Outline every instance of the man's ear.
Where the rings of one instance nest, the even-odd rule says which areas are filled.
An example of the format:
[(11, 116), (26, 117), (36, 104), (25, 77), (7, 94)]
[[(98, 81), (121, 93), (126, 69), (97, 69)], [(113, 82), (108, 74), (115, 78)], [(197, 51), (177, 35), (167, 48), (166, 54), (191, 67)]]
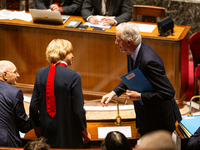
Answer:
[(6, 81), (7, 81), (7, 72), (5, 70), (2, 74), (2, 78)]
[(131, 45), (133, 43), (131, 42), (133, 41), (129, 40), (127, 41), (128, 45)]

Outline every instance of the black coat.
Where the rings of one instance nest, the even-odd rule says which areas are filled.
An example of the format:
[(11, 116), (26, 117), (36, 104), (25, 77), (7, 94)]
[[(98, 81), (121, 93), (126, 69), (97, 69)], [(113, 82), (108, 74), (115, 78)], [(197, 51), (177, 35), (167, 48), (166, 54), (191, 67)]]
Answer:
[(57, 66), (55, 73), (54, 85), (56, 108), (56, 115), (52, 118), (47, 114), (46, 109), (46, 83), (50, 67), (50, 66), (39, 70), (37, 74), (30, 106), (30, 116), (33, 120), (36, 126), (40, 126), (41, 130), (41, 136), (45, 137), (48, 141), (46, 142), (53, 148), (82, 148), (82, 135), (81, 131), (84, 131), (86, 128), (86, 122), (85, 111), (83, 107), (84, 101), (82, 91), (82, 86), (81, 77), (79, 73), (62, 66)]

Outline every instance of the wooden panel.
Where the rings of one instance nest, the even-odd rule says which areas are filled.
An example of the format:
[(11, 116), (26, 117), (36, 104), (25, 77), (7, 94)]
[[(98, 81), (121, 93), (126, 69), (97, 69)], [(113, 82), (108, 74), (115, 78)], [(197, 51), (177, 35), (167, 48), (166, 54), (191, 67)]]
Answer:
[[(91, 141), (90, 143), (91, 147), (100, 147), (103, 140), (103, 138), (98, 138), (98, 127), (120, 127), (116, 125), (115, 124), (115, 120), (111, 121), (112, 120), (108, 121), (104, 121), (92, 122), (87, 122), (87, 129), (88, 131), (91, 135)], [(134, 147), (137, 141), (140, 137), (140, 135), (137, 130), (136, 128), (136, 124), (134, 120), (132, 120), (127, 121), (123, 121), (123, 125), (120, 126), (129, 126), (131, 127), (131, 131), (132, 137), (127, 138), (130, 140), (132, 147)], [(24, 139), (25, 140), (29, 140), (37, 138), (33, 129), (26, 133)]]
[[(71, 41), (74, 48), (73, 52), (74, 56), (73, 63), (69, 68), (78, 71), (82, 77), (83, 91), (100, 92), (106, 93), (111, 91), (120, 81), (120, 76), (127, 72), (127, 64), (126, 56), (120, 52), (118, 46), (114, 44), (115, 38), (115, 27), (108, 29), (104, 32), (100, 31), (92, 31), (92, 27), (85, 30), (68, 28), (64, 28), (64, 25), (57, 26), (53, 25), (33, 24), (35, 23), (16, 20), (11, 21), (9, 20), (0, 20), (0, 43), (1, 47), (0, 54), (0, 59), (7, 59), (13, 62), (17, 67), (21, 76), (18, 81), (19, 83), (34, 84), (37, 71), (41, 68), (49, 65), (45, 57), (46, 47), (52, 39), (61, 38)], [(175, 26), (174, 34), (179, 36), (160, 37), (157, 28), (151, 33), (141, 33), (144, 42), (148, 44), (160, 55), (164, 62), (166, 70), (166, 73), (176, 92), (175, 99), (178, 100), (184, 95), (188, 85), (188, 59), (187, 34), (190, 28), (187, 26)], [(82, 18), (71, 16), (69, 21), (72, 20), (79, 20), (84, 22)], [(175, 30), (181, 28), (184, 30)], [(182, 62), (184, 59), (184, 67)]]

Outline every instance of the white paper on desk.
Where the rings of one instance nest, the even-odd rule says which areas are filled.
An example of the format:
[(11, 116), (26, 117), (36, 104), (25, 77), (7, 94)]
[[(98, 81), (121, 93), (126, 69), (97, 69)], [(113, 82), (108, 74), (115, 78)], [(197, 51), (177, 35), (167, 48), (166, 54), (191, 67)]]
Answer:
[(112, 131), (118, 131), (122, 133), (127, 137), (132, 137), (131, 131), (131, 127), (129, 126), (121, 126), (119, 127), (98, 127), (98, 138), (105, 138), (108, 133)]
[(3, 10), (0, 11), (0, 19), (7, 19), (11, 20), (16, 19), (27, 21), (31, 21), (32, 19), (31, 14), (27, 13), (24, 12), (26, 11), (11, 11), (3, 9)]
[(150, 33), (155, 29), (157, 25), (151, 25), (145, 24), (141, 24), (133, 23), (139, 28), (140, 32), (146, 32)]
[[(89, 22), (87, 22), (84, 24), (89, 26), (90, 27), (105, 28), (112, 28), (112, 26), (108, 26), (102, 25), (104, 24), (100, 22), (102, 18), (105, 18), (105, 16), (97, 15), (95, 16), (98, 18), (99, 22), (98, 24), (92, 24)], [(109, 16), (109, 18), (113, 19), (116, 17), (112, 16)]]
[(14, 19), (12, 15), (14, 13), (12, 11), (6, 10), (4, 9), (0, 11), (0, 18), (12, 20)]
[(14, 11), (13, 14), (14, 19), (20, 19), (18, 20), (28, 21), (28, 22), (32, 20), (32, 17), (30, 13), (25, 13), (25, 11)]

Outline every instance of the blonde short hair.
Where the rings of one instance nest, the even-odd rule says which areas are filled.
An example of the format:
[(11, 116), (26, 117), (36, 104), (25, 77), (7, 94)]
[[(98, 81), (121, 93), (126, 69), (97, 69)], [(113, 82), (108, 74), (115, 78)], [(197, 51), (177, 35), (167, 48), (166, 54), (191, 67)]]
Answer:
[(55, 39), (51, 41), (47, 47), (46, 52), (46, 58), (49, 63), (55, 63), (59, 61), (64, 59), (67, 54), (73, 50), (73, 48), (71, 42), (67, 41), (69, 40), (59, 39)]

